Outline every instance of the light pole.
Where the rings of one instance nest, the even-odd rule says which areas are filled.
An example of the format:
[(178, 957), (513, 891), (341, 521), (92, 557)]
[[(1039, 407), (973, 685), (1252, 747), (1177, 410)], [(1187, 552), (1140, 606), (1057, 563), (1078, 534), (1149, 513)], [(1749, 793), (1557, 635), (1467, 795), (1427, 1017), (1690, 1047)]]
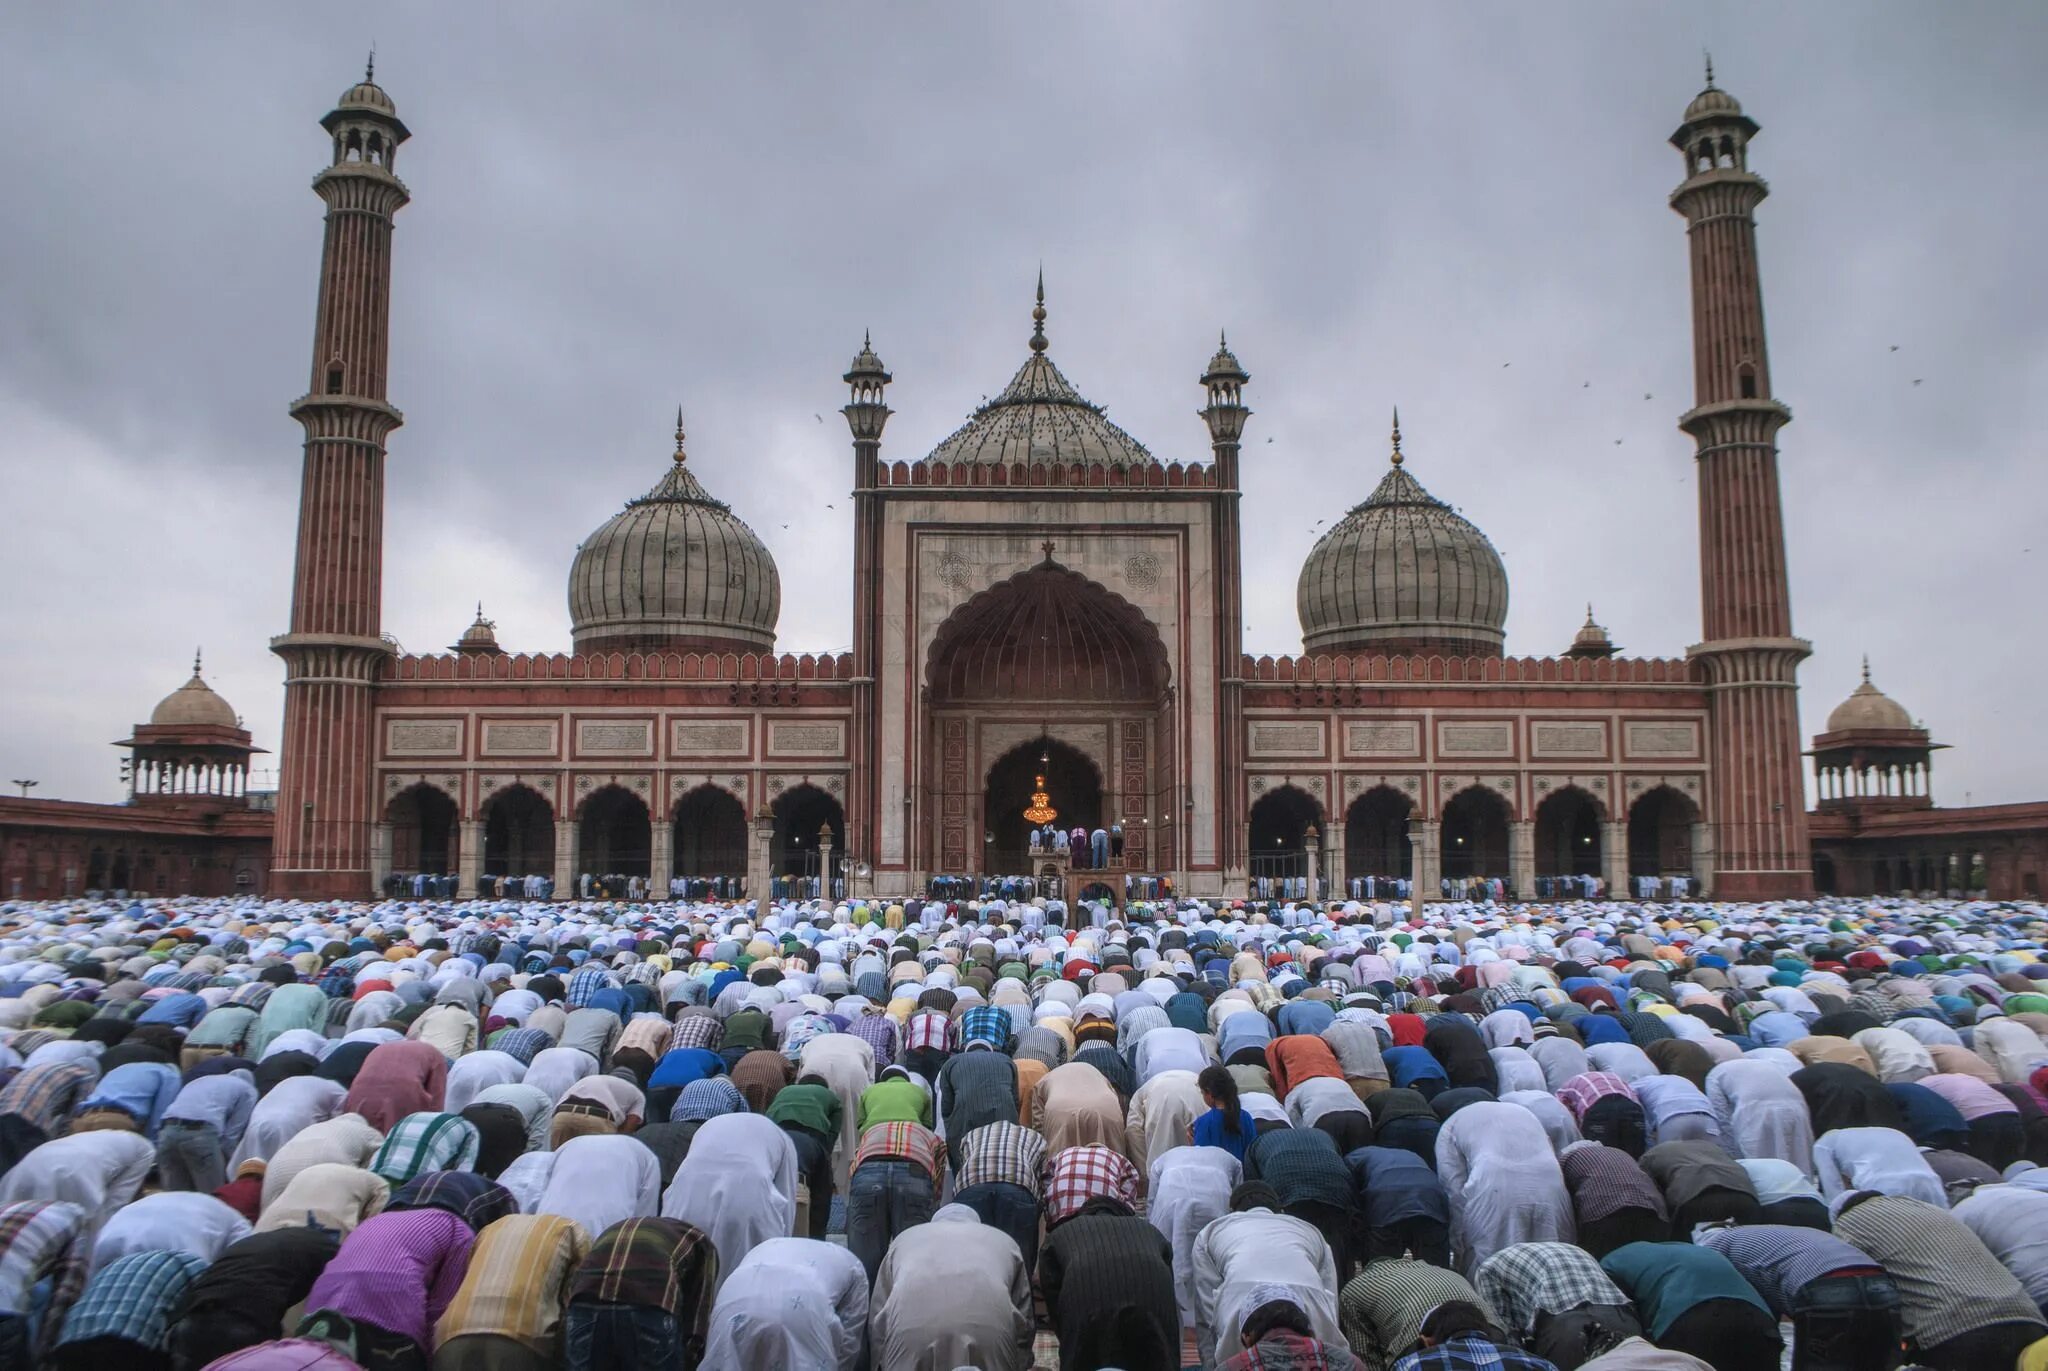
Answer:
[(40, 784), (38, 780), (16, 778), (9, 782), (20, 788), (21, 798), (28, 798), (30, 790)]

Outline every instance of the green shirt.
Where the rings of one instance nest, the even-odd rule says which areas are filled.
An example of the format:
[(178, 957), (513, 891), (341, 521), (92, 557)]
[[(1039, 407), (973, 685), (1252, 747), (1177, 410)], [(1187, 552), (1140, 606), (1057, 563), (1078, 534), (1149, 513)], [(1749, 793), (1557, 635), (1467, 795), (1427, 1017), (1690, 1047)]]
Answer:
[(840, 1101), (828, 1086), (793, 1084), (784, 1087), (773, 1097), (766, 1115), (775, 1124), (801, 1126), (829, 1139), (836, 1139), (840, 1131), (843, 1110)]
[(930, 1128), (933, 1124), (933, 1113), (929, 1095), (913, 1082), (893, 1077), (866, 1088), (861, 1096), (858, 1122), (859, 1132), (864, 1135), (869, 1128), (877, 1124), (895, 1122), (918, 1123)]

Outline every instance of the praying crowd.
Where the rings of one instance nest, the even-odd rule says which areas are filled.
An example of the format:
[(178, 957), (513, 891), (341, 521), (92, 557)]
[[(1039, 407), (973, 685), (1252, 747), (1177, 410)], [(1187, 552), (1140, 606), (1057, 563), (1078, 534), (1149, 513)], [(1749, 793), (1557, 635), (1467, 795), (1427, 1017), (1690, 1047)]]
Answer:
[(1177, 1371), (1769, 1371), (2048, 1371), (2048, 908), (1936, 900), (1398, 905), (1169, 901), (1117, 909), (1042, 899), (287, 903), (244, 898), (0, 903), (0, 1369), (840, 1371)]

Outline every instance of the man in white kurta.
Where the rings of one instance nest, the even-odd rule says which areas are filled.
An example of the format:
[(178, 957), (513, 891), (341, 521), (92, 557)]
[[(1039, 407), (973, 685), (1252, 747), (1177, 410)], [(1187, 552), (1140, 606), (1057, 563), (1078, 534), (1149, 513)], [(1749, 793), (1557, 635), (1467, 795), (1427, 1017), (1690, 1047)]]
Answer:
[(1803, 1096), (1784, 1073), (1770, 1063), (1749, 1060), (1745, 1058), (1716, 1065), (1707, 1076), (1706, 1093), (1720, 1128), (1720, 1140), (1737, 1159), (1774, 1158), (1788, 1162), (1809, 1174), (1813, 1168), (1813, 1136), (1810, 1116)]
[(660, 1164), (652, 1150), (628, 1135), (589, 1134), (568, 1139), (554, 1152), (554, 1165), (535, 1212), (566, 1217), (578, 1223), (593, 1241), (612, 1225), (630, 1218), (654, 1216), (660, 1201)]
[(758, 1244), (726, 1277), (711, 1313), (701, 1371), (854, 1371), (861, 1363), (866, 1340), (869, 1294), (865, 1270), (858, 1258), (836, 1244), (804, 1238), (778, 1237)]
[(781, 1128), (760, 1114), (729, 1114), (704, 1121), (663, 1197), (659, 1215), (692, 1223), (711, 1237), (719, 1259), (719, 1289), (729, 1280), (748, 1254), (762, 1243), (790, 1235), (794, 1229), (798, 1167), (795, 1147)]
[(1241, 1350), (1240, 1334), (1244, 1319), (1269, 1296), (1271, 1286), (1287, 1287), (1310, 1317), (1315, 1338), (1344, 1346), (1338, 1318), (1336, 1266), (1328, 1245), (1314, 1225), (1261, 1207), (1225, 1215), (1204, 1227), (1193, 1249), (1197, 1339), (1205, 1366), (1214, 1367)]
[(1542, 1124), (1526, 1108), (1501, 1102), (1478, 1102), (1457, 1111), (1444, 1125), (1437, 1138), (1437, 1170), (1451, 1203), (1451, 1239), (1456, 1267), (1468, 1275), (1496, 1251), (1522, 1242), (1575, 1242), (1576, 1232), (1570, 1195)]
[(1028, 1371), (1032, 1364), (1031, 1275), (1013, 1238), (998, 1229), (982, 1225), (971, 1209), (950, 1204), (937, 1211), (930, 1222), (909, 1228), (896, 1235), (876, 1275), (869, 1314), (870, 1365), (911, 1371), (951, 1371), (957, 1367), (974, 1367), (981, 1371)]
[(1183, 1327), (1193, 1327), (1196, 1319), (1194, 1245), (1204, 1228), (1229, 1212), (1229, 1197), (1242, 1178), (1241, 1164), (1230, 1152), (1218, 1147), (1199, 1147), (1183, 1144), (1151, 1158), (1146, 1218), (1167, 1238), (1172, 1248), (1175, 1292)]
[(876, 1080), (874, 1049), (865, 1041), (850, 1033), (827, 1033), (813, 1038), (802, 1047), (798, 1069), (800, 1075), (818, 1075), (831, 1088), (841, 1107), (841, 1130), (832, 1150), (836, 1193), (847, 1193), (852, 1159), (858, 1145), (857, 1125), (860, 1095)]
[(1941, 1208), (1949, 1207), (1945, 1187), (1909, 1136), (1889, 1127), (1860, 1127), (1830, 1130), (1815, 1141), (1813, 1149), (1814, 1169), (1823, 1198), (1831, 1202), (1838, 1196), (1854, 1189), (1917, 1199)]

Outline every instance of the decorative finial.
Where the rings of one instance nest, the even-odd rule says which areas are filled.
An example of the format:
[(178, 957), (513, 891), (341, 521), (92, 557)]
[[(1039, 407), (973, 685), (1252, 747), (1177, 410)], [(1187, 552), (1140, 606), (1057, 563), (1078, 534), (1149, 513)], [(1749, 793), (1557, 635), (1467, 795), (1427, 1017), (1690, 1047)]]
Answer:
[(1705, 69), (1705, 84), (1707, 89), (1714, 89), (1715, 85), (1712, 59), (1710, 50), (1703, 49)]
[(366, 61), (366, 66), (364, 84), (374, 84), (374, 70), (375, 48), (373, 43), (369, 51)]
[(864, 327), (863, 347), (865, 352), (871, 350), (871, 330)]
[(1053, 557), (1056, 545), (1051, 539), (1048, 539), (1041, 544), (1041, 549), (1044, 555), (1045, 561), (1050, 564), (1053, 561)]
[(1402, 466), (1404, 460), (1401, 450), (1401, 438), (1398, 415), (1398, 406), (1394, 406), (1393, 410), (1392, 443), (1392, 452), (1391, 461), (1393, 466), (1398, 467)]
[(1227, 330), (1219, 328), (1219, 351), (1228, 351), (1227, 338)]
[(1862, 682), (1868, 686), (1871, 682), (1870, 664), (1867, 652), (1862, 658)]
[(1032, 314), (1034, 329), (1030, 342), (1031, 351), (1038, 356), (1044, 354), (1048, 345), (1044, 327), (1046, 316), (1043, 271), (1042, 263), (1039, 269), (1036, 294), (1036, 301)]
[(196, 647), (194, 660), (193, 673), (195, 679), (201, 675), (201, 664), (202, 658), (201, 649)]
[(1588, 601), (1587, 608), (1587, 616), (1586, 623), (1589, 628), (1595, 626), (1594, 612), (1592, 604)]
[(477, 603), (476, 615), (477, 621), (482, 621), (483, 617), (483, 612), (480, 599)]
[(685, 443), (685, 434), (683, 420), (682, 409), (679, 404), (676, 419), (674, 460), (678, 465), (686, 462)]

